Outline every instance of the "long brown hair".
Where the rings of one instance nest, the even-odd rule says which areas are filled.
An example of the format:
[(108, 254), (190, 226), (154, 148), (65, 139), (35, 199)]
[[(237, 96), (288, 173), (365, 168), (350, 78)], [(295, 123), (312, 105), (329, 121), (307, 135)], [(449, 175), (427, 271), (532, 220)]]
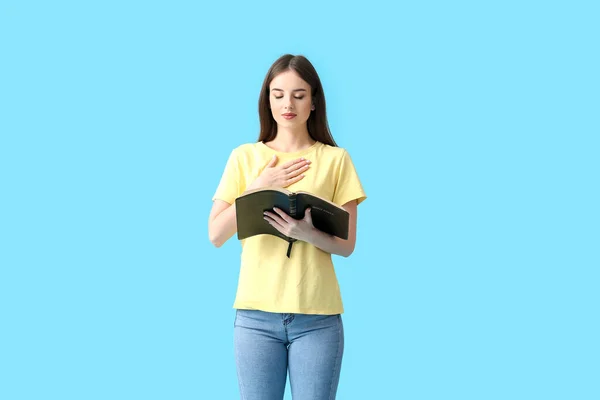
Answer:
[(258, 141), (267, 142), (272, 140), (276, 137), (277, 131), (277, 125), (272, 115), (270, 108), (269, 95), (269, 86), (272, 80), (279, 74), (288, 70), (293, 70), (305, 81), (310, 85), (311, 89), (312, 99), (315, 109), (311, 113), (307, 121), (307, 127), (310, 137), (313, 139), (332, 146), (338, 147), (331, 134), (327, 120), (326, 111), (326, 104), (322, 85), (318, 75), (314, 67), (307, 58), (301, 55), (297, 55), (285, 54), (276, 60), (269, 69), (263, 83), (259, 98), (259, 104), (260, 132)]

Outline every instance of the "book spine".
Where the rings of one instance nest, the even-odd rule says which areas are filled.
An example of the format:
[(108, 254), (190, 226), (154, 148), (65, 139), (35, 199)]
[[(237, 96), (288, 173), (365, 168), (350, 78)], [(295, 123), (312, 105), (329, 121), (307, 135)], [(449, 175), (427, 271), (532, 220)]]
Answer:
[[(296, 195), (297, 194), (293, 193), (289, 196), (289, 215), (294, 218), (296, 218), (297, 210), (297, 202)], [(287, 241), (289, 242), (287, 251), (286, 255), (289, 259), (290, 257), (293, 244), (296, 240), (291, 238)]]
[(295, 193), (289, 196), (290, 204), (290, 216), (294, 218), (296, 218), (297, 211), (296, 206), (297, 202), (296, 195)]

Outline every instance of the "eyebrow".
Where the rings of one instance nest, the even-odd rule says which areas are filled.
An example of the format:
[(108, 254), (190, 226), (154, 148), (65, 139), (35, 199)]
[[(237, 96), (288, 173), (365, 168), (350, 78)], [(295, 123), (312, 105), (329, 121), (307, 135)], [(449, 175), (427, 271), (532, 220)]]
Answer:
[[(293, 92), (304, 91), (306, 91), (306, 89), (299, 88), (301, 89), (294, 89)], [(275, 88), (271, 89), (271, 91), (285, 91), (283, 90), (278, 88)]]

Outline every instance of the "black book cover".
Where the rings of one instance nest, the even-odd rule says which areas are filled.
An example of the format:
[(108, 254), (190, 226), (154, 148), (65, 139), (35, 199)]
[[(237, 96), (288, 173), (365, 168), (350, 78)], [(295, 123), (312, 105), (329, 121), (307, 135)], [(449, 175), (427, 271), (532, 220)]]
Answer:
[(275, 187), (251, 190), (235, 199), (236, 209), (237, 235), (239, 240), (260, 234), (270, 234), (281, 238), (289, 243), (287, 256), (290, 257), (292, 243), (296, 240), (281, 233), (267, 222), (264, 218), (263, 211), (273, 211), (274, 206), (282, 210), (295, 219), (303, 219), (307, 208), (311, 208), (313, 224), (316, 228), (324, 232), (344, 239), (348, 239), (349, 219), (349, 213), (343, 208), (332, 202), (308, 192), (292, 192), (287, 189)]

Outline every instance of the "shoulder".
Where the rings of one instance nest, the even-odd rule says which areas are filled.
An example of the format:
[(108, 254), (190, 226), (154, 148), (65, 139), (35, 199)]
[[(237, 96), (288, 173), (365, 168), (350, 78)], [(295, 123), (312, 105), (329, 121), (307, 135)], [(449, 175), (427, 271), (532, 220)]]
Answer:
[(245, 143), (241, 144), (234, 148), (231, 152), (231, 157), (239, 161), (245, 160), (252, 159), (256, 153), (259, 149), (258, 143), (254, 142)]
[(255, 151), (256, 147), (257, 147), (257, 143), (244, 143), (239, 145), (232, 150), (232, 153), (238, 154), (243, 154)]
[(341, 159), (345, 157), (347, 153), (347, 151), (345, 148), (333, 146), (326, 144), (323, 143), (321, 147), (322, 151), (322, 154), (327, 157), (329, 157), (333, 159)]
[(323, 158), (319, 161), (319, 165), (327, 165), (330, 170), (334, 173), (340, 174), (353, 173), (356, 169), (355, 163), (348, 150), (342, 147), (336, 147), (327, 145), (323, 145)]

